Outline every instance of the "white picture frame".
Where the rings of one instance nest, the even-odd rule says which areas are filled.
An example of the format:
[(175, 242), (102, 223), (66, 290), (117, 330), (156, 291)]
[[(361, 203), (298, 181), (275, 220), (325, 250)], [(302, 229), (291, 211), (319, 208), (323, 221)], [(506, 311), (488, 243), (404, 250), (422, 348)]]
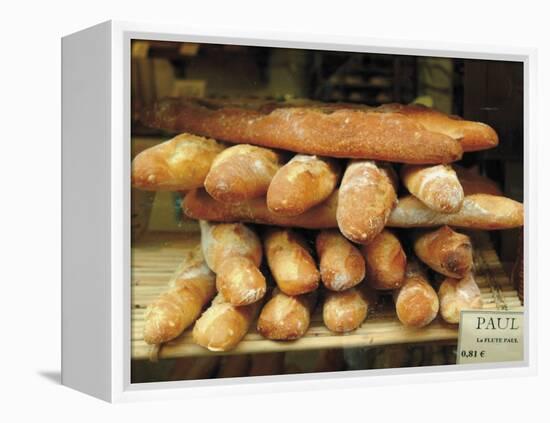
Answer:
[[(533, 255), (536, 233), (528, 229), (537, 222), (536, 192), (537, 178), (536, 159), (537, 143), (534, 132), (537, 54), (534, 49), (500, 46), (443, 43), (435, 41), (392, 40), (317, 34), (228, 31), (216, 28), (196, 28), (185, 25), (160, 25), (109, 21), (62, 38), (62, 374), (62, 384), (111, 402), (151, 400), (197, 396), (229, 395), (358, 386), (430, 382), (452, 379), (467, 380), (504, 376), (527, 376), (537, 372), (536, 340), (536, 319), (537, 264)], [(283, 47), (361, 52), (518, 61), (524, 64), (524, 136), (525, 254), (525, 362), (510, 364), (467, 365), (352, 371), (332, 373), (134, 384), (130, 382), (130, 39), (200, 42), (254, 46)]]

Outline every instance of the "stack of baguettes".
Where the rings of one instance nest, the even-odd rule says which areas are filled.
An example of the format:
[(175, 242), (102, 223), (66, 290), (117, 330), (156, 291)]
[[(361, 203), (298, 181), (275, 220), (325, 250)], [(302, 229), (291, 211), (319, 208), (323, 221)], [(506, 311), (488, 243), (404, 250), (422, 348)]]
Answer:
[[(439, 313), (446, 322), (457, 323), (461, 309), (482, 307), (480, 291), (472, 274), (472, 246), (468, 236), (454, 230), (458, 228), (489, 230), (523, 226), (523, 205), (502, 196), (497, 184), (469, 170), (450, 164), (462, 158), (462, 153), (490, 148), (499, 144), (496, 132), (486, 124), (464, 120), (420, 106), (386, 105), (376, 108), (346, 104), (328, 104), (304, 100), (289, 102), (242, 100), (166, 99), (144, 114), (141, 121), (151, 127), (183, 134), (140, 153), (132, 163), (132, 186), (147, 190), (166, 190), (186, 192), (182, 207), (187, 216), (200, 220), (202, 253), (182, 264), (171, 281), (172, 288), (147, 308), (144, 340), (151, 344), (160, 344), (176, 337), (194, 322), (193, 335), (195, 342), (213, 351), (226, 351), (236, 346), (257, 319), (257, 329), (264, 337), (276, 340), (294, 340), (306, 334), (313, 308), (321, 301), (324, 324), (333, 332), (351, 332), (363, 323), (379, 292), (392, 292), (398, 319), (405, 325), (418, 328), (428, 325)], [(264, 253), (269, 271), (260, 271)], [(275, 280), (276, 288), (270, 291), (266, 278)], [(430, 282), (426, 268), (433, 270)]]

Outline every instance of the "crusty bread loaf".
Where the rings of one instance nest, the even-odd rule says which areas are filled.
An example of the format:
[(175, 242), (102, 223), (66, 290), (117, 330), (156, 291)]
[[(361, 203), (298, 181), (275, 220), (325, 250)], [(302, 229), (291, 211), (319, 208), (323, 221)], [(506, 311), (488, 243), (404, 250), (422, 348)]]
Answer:
[(444, 213), (455, 213), (460, 210), (464, 197), (463, 189), (453, 168), (449, 165), (437, 165), (433, 166), (425, 165), (406, 165), (401, 168), (401, 176), (404, 184), (411, 194), (412, 194), (432, 210)]
[(316, 291), (304, 295), (292, 296), (287, 295), (278, 289), (275, 289), (273, 296), (265, 305), (260, 313), (257, 324), (257, 329), (264, 337), (274, 340), (293, 340), (302, 337), (306, 332), (309, 326), (311, 312), (315, 305), (317, 296)]
[(200, 222), (202, 251), (207, 264), (216, 273), (218, 273), (218, 267), (227, 259), (233, 257), (249, 257), (258, 268), (262, 259), (262, 247), (260, 239), (252, 229), (241, 223), (236, 223), (216, 224), (201, 220)]
[[(474, 229), (490, 230), (495, 229), (508, 229), (523, 226), (523, 204), (505, 197), (486, 194), (466, 195), (462, 207), (459, 212), (452, 214), (439, 213), (430, 209), (412, 195), (400, 198), (397, 205), (391, 213), (387, 222), (388, 227), (431, 227), (445, 225)], [(183, 204), (185, 214), (191, 218), (222, 222), (232, 222), (241, 221), (287, 227), (297, 227), (315, 229), (332, 228), (337, 227), (336, 210), (338, 203), (338, 191), (336, 191), (324, 202), (301, 215), (290, 217), (278, 216), (268, 211), (264, 198), (252, 200), (236, 205), (232, 205), (215, 201), (203, 190), (194, 190), (186, 195)]]
[(463, 149), (458, 139), (467, 140), (471, 130), (466, 121), (456, 121), (470, 129), (452, 133), (457, 139), (442, 133), (428, 130), (419, 121), (418, 117), (429, 123), (439, 121), (425, 118), (434, 114), (428, 109), (406, 115), (407, 107), (394, 110), (387, 108), (374, 109), (364, 106), (307, 102), (297, 103), (272, 103), (207, 100), (203, 99), (166, 99), (159, 102), (150, 110), (143, 113), (141, 119), (147, 126), (169, 130), (190, 132), (240, 144), (252, 144), (312, 155), (379, 160), (408, 163), (427, 164), (449, 163), (461, 158)]
[(316, 229), (336, 227), (336, 217), (337, 193), (333, 193), (326, 201), (310, 209), (302, 214), (292, 217), (279, 215), (272, 212), (267, 208), (265, 198), (259, 198), (246, 201), (239, 204), (222, 203), (215, 200), (204, 189), (190, 191), (185, 197), (183, 203), (183, 211), (189, 218), (200, 219), (217, 222), (248, 222), (287, 227), (296, 227)]
[(449, 226), (444, 226), (434, 231), (423, 232), (416, 235), (414, 242), (414, 250), (418, 258), (434, 270), (446, 276), (454, 278), (460, 278), (466, 275), (471, 270), (473, 265), (472, 248), (471, 242), (469, 237), (463, 234), (453, 231)]
[(406, 326), (420, 328), (429, 324), (437, 315), (439, 308), (439, 304), (438, 295), (428, 281), (426, 274), (422, 270), (416, 261), (408, 260), (404, 285), (394, 292), (394, 298), (397, 316), (400, 321)]
[(382, 231), (392, 210), (396, 203), (395, 181), (387, 167), (378, 166), (373, 161), (353, 161), (348, 166), (344, 174), (339, 192), (336, 218), (342, 234), (351, 241), (362, 244), (367, 244)]
[(466, 168), (456, 165), (452, 165), (455, 171), (463, 188), (465, 195), (478, 194), (487, 194), (499, 196), (503, 195), (502, 191), (497, 183), (489, 178), (481, 175), (475, 166), (471, 168)]
[(177, 337), (198, 318), (204, 306), (211, 300), (215, 293), (215, 276), (207, 267), (199, 250), (191, 255), (186, 256), (172, 276), (170, 284), (171, 289), (162, 294), (147, 307), (144, 318), (145, 322), (143, 332), (143, 340), (149, 344), (161, 344)]
[(498, 136), (494, 130), (488, 125), (478, 122), (464, 120), (458, 116), (449, 115), (422, 105), (404, 105), (392, 103), (380, 106), (377, 110), (387, 112), (400, 113), (413, 119), (426, 129), (434, 132), (444, 134), (459, 141), (464, 152), (478, 151), (496, 147), (498, 144)]
[(398, 205), (393, 211), (388, 221), (388, 226), (399, 227), (427, 227), (445, 225), (465, 228), (490, 230), (506, 229), (523, 226), (523, 205), (509, 198), (485, 194), (473, 194), (465, 196), (462, 207), (457, 213), (449, 214), (438, 213), (430, 209), (414, 196), (407, 196), (399, 199)]
[(302, 237), (294, 231), (289, 229), (271, 229), (266, 232), (264, 240), (264, 244), (266, 256), (269, 267), (277, 285), (282, 292), (288, 295), (297, 295), (307, 293), (316, 289), (319, 285), (320, 275), (314, 260), (311, 255), (306, 243)]
[(340, 333), (352, 331), (358, 328), (366, 319), (369, 308), (373, 306), (375, 302), (375, 293), (362, 286), (352, 288), (339, 292), (326, 291), (323, 307), (323, 320), (326, 327), (331, 331)]
[(224, 297), (230, 303), (237, 306), (247, 305), (255, 302), (261, 299), (266, 293), (266, 280), (254, 262), (248, 257), (235, 256), (224, 260), (218, 268), (218, 273), (216, 279), (216, 285), (217, 289)]
[(194, 342), (203, 347), (211, 351), (227, 351), (235, 348), (245, 335), (254, 319), (261, 304), (261, 301), (245, 306), (234, 306), (224, 300), (223, 295), (219, 294), (213, 300), (211, 305), (201, 316), (196, 322), (192, 333)]
[(202, 187), (215, 157), (224, 150), (225, 146), (214, 140), (188, 134), (181, 134), (172, 139), (145, 150), (138, 154), (132, 162), (132, 187), (144, 190), (184, 191)]
[(324, 230), (319, 232), (316, 238), (316, 249), (319, 261), (321, 279), (326, 288), (335, 291), (342, 291), (350, 288), (360, 283), (365, 278), (365, 262), (360, 251), (337, 230)]
[(273, 178), (267, 192), (267, 207), (273, 213), (284, 216), (295, 216), (301, 214), (327, 199), (334, 190), (338, 182), (340, 171), (339, 163), (332, 159), (298, 154), (282, 167), (278, 171)]
[(367, 284), (372, 288), (378, 290), (388, 290), (400, 288), (404, 282), (405, 272), (407, 261), (406, 255), (397, 236), (389, 230), (385, 229), (368, 244), (361, 247), (361, 251), (365, 259), (366, 265)]
[(216, 157), (204, 182), (205, 189), (215, 199), (222, 202), (238, 203), (248, 199), (264, 196), (267, 192), (268, 188), (273, 177), (281, 166), (281, 155), (270, 149), (244, 144), (230, 147)]
[(438, 293), (440, 305), (440, 313), (443, 319), (449, 323), (459, 323), (461, 311), (469, 309), (479, 309), (483, 307), (483, 303), (480, 290), (471, 272), (469, 272), (463, 278), (459, 279), (448, 278), (443, 281), (439, 288)]

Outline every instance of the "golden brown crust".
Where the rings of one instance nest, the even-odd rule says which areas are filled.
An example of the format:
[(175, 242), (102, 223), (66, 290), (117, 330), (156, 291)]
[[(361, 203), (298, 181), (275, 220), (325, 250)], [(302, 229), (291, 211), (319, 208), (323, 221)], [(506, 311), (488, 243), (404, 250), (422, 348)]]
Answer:
[(281, 291), (288, 295), (297, 295), (307, 293), (317, 289), (320, 279), (320, 275), (314, 260), (311, 255), (303, 238), (293, 231), (289, 229), (271, 229), (266, 232), (264, 240), (264, 244), (266, 256), (269, 267), (277, 285)]
[(336, 217), (340, 230), (345, 237), (354, 242), (362, 244), (367, 244), (382, 231), (395, 204), (397, 199), (394, 182), (391, 174), (387, 167), (379, 166), (371, 161), (353, 161), (348, 166), (344, 174), (339, 191)]
[(145, 150), (136, 156), (132, 162), (132, 187), (144, 190), (163, 191), (184, 191), (196, 188), (202, 187), (214, 158), (225, 149), (224, 145), (213, 140), (189, 134), (181, 134), (172, 139)]
[(334, 104), (323, 104), (307, 102), (303, 105), (270, 103), (265, 105), (258, 104), (245, 107), (237, 102), (233, 104), (197, 99), (164, 99), (143, 115), (142, 120), (147, 126), (169, 130), (190, 132), (234, 143), (243, 143), (287, 150), (299, 153), (335, 157), (370, 159), (407, 163), (428, 164), (448, 163), (460, 159), (463, 153), (460, 142), (444, 134), (427, 130), (413, 115), (407, 116), (402, 110), (398, 111)]
[(316, 249), (319, 260), (321, 279), (326, 288), (335, 291), (342, 291), (350, 288), (358, 284), (364, 279), (365, 273), (365, 262), (359, 250), (350, 242), (337, 230), (323, 230), (316, 236)]
[(414, 250), (418, 258), (435, 271), (452, 278), (459, 278), (463, 277), (471, 270), (473, 265), (472, 248), (471, 242), (469, 237), (463, 234), (454, 231), (446, 225), (434, 231), (424, 232), (416, 237), (414, 243)]
[(375, 297), (374, 293), (367, 292), (364, 287), (355, 287), (345, 291), (337, 292), (326, 291), (325, 300), (323, 306), (323, 321), (326, 327), (333, 332), (342, 333), (353, 331), (359, 327), (366, 319), (369, 308), (374, 305)]
[(472, 273), (467, 273), (463, 278), (459, 279), (448, 278), (443, 281), (439, 288), (438, 293), (440, 304), (440, 313), (443, 319), (449, 323), (459, 323), (461, 311), (469, 309), (482, 309), (483, 303), (480, 290), (474, 278)]
[(227, 351), (235, 348), (246, 334), (259, 308), (261, 302), (256, 302), (246, 306), (238, 307), (226, 302), (222, 295), (218, 294), (214, 299), (211, 305), (201, 316), (196, 322), (192, 333), (194, 342), (212, 351)]
[(398, 238), (390, 231), (385, 229), (370, 243), (361, 247), (361, 252), (365, 258), (367, 278), (366, 279), (367, 284), (374, 289), (381, 290), (386, 290), (397, 289), (403, 285), (407, 260), (405, 253)]
[(208, 268), (199, 250), (183, 260), (174, 273), (169, 284), (171, 289), (161, 295), (149, 305), (145, 312), (143, 336), (144, 341), (150, 344), (161, 344), (177, 337), (198, 318), (204, 306), (215, 294), (215, 276)]
[(480, 194), (487, 194), (499, 196), (502, 196), (503, 194), (498, 184), (494, 181), (485, 176), (480, 175), (478, 171), (474, 168), (469, 169), (456, 165), (452, 165), (459, 179), (464, 191), (465, 195)]
[(401, 177), (406, 188), (416, 197), (432, 210), (444, 213), (455, 213), (460, 210), (464, 197), (463, 189), (453, 168), (449, 165), (437, 165), (433, 166), (419, 165), (406, 165), (401, 168)]
[(262, 259), (262, 247), (260, 239), (252, 229), (241, 223), (224, 223), (218, 224), (200, 220), (202, 252), (209, 267), (216, 273), (225, 260), (234, 257), (248, 257), (258, 268)]
[(295, 216), (301, 214), (327, 199), (334, 190), (339, 179), (340, 169), (337, 160), (315, 156), (296, 155), (276, 173), (269, 186), (266, 199), (268, 209), (275, 214), (283, 216)]
[[(400, 198), (397, 205), (390, 214), (386, 226), (407, 228), (414, 227), (435, 227), (443, 225), (466, 228), (488, 230), (507, 229), (523, 226), (523, 205), (511, 199), (505, 197), (486, 194), (475, 194), (465, 196), (462, 208), (458, 213), (450, 214), (439, 213), (430, 209), (412, 195)], [(264, 198), (251, 200), (237, 205), (230, 205), (213, 200), (204, 190), (194, 190), (187, 194), (183, 203), (184, 213), (191, 218), (222, 222), (233, 222), (240, 221), (286, 227), (296, 227), (314, 229), (332, 228), (337, 227), (336, 216), (336, 210), (338, 202), (338, 191), (336, 191), (323, 203), (298, 216), (292, 217), (278, 216), (268, 211)]]
[(248, 305), (260, 300), (266, 294), (266, 282), (264, 277), (254, 262), (248, 257), (235, 256), (224, 260), (218, 268), (218, 273), (216, 277), (216, 285), (217, 289), (230, 304), (237, 306)]
[(387, 104), (379, 107), (380, 111), (400, 113), (413, 119), (420, 124), (426, 129), (434, 132), (444, 134), (459, 141), (462, 147), (464, 152), (478, 151), (496, 147), (499, 141), (496, 132), (489, 126), (483, 123), (465, 120), (457, 116), (449, 115), (422, 105), (413, 105)]
[(207, 192), (218, 201), (236, 203), (265, 195), (273, 177), (282, 165), (280, 154), (270, 149), (244, 144), (230, 147), (218, 155), (214, 160), (204, 182), (204, 186)]
[(309, 326), (311, 312), (315, 304), (317, 295), (316, 292), (297, 296), (289, 296), (276, 289), (272, 298), (266, 304), (263, 308), (258, 319), (257, 326), (258, 332), (268, 339), (277, 340), (294, 340), (303, 336), (306, 332)]
[(406, 326), (420, 328), (430, 324), (437, 315), (439, 308), (439, 302), (438, 295), (429, 283), (425, 274), (419, 267), (416, 262), (408, 262), (404, 285), (394, 292), (394, 298), (397, 316), (400, 321)]

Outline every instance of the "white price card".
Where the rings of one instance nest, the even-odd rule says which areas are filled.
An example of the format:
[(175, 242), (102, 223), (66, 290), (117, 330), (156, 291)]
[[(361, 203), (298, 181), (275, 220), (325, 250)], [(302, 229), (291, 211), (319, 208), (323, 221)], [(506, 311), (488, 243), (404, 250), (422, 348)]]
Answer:
[(523, 335), (523, 311), (503, 311), (465, 310), (461, 312), (457, 353), (457, 364), (506, 362), (513, 361), (523, 361), (524, 340)]

